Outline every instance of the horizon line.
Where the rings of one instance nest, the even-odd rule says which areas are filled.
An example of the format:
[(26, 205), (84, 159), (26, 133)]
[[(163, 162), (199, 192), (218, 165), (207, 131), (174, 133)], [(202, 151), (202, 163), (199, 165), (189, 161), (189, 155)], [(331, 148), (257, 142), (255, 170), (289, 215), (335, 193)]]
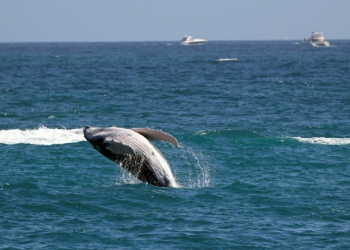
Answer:
[[(107, 41), (109, 40), (103, 41), (99, 40), (93, 41), (87, 41), (81, 40), (83, 41), (76, 40), (72, 40), (52, 41), (0, 41), (0, 43), (113, 43), (134, 42), (181, 42), (181, 39), (177, 40), (135, 40), (115, 41)], [(234, 39), (220, 40), (206, 40), (210, 43), (211, 41), (214, 42), (226, 42), (233, 41), (231, 42), (244, 41), (257, 41), (255, 42), (262, 41), (303, 41), (303, 39), (290, 39), (286, 38), (288, 39), (238, 39), (232, 40)], [(329, 40), (350, 40), (349, 38), (338, 38), (340, 39), (334, 38), (336, 39), (326, 39)]]

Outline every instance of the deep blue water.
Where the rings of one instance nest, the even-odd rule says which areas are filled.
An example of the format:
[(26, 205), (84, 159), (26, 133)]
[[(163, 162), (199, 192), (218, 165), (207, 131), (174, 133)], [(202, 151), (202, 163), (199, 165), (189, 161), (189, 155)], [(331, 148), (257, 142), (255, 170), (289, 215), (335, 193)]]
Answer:
[[(346, 249), (350, 248), (350, 165), (349, 161), (350, 139), (350, 40), (331, 41), (331, 47), (317, 48), (291, 41), (254, 41), (210, 42), (203, 46), (180, 46), (178, 42), (97, 43), (0, 43), (0, 209), (0, 249)], [(114, 163), (101, 155), (84, 139), (81, 129), (87, 125), (103, 127), (115, 126), (128, 128), (145, 127), (160, 129), (176, 137), (180, 144), (179, 149), (165, 142), (154, 142), (168, 160), (180, 188), (161, 188), (139, 182)]]

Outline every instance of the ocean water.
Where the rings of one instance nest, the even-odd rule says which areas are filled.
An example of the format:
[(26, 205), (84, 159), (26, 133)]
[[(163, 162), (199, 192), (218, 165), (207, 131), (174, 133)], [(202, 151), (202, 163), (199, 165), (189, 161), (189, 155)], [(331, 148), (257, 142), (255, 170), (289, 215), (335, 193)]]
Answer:
[[(238, 41), (210, 42), (203, 46), (180, 46), (178, 42), (82, 43), (1, 43), (0, 48), (0, 249), (346, 249), (350, 248), (350, 127), (350, 40), (334, 40), (331, 47), (317, 48), (291, 41)], [(160, 188), (140, 182), (96, 151), (84, 138), (82, 131), (86, 125), (102, 127), (116, 126), (125, 128), (146, 127), (162, 130), (176, 137), (180, 145), (177, 149), (166, 142), (154, 142), (169, 162), (180, 188)]]

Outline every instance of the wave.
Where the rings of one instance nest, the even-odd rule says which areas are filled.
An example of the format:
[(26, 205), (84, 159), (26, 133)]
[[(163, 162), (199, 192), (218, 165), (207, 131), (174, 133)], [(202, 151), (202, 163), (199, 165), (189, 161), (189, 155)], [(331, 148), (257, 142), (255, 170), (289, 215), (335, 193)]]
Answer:
[(221, 58), (216, 60), (219, 62), (230, 61), (238, 61), (238, 59), (236, 58)]
[(297, 140), (300, 142), (313, 144), (326, 145), (346, 145), (350, 144), (350, 138), (334, 138), (316, 137), (309, 138), (295, 137), (290, 137)]
[(0, 130), (0, 143), (9, 145), (18, 144), (46, 145), (63, 144), (80, 142), (81, 141), (85, 141), (82, 128), (72, 129), (64, 129), (66, 128), (59, 129), (55, 128), (55, 129), (46, 128), (45, 126), (40, 126), (35, 129), (28, 129), (24, 130), (18, 129)]
[(230, 136), (241, 137), (263, 137), (254, 131), (244, 130), (225, 129), (220, 129), (222, 130), (201, 130), (193, 134), (196, 136), (209, 137), (226, 137)]
[(337, 138), (315, 137), (304, 138), (302, 137), (291, 137), (287, 136), (287, 137), (282, 136), (282, 137), (276, 136), (278, 137), (262, 135), (254, 131), (244, 130), (238, 130), (224, 129), (222, 130), (202, 130), (194, 133), (195, 136), (199, 136), (207, 138), (212, 137), (225, 137), (246, 138), (253, 138), (257, 139), (258, 138), (269, 141), (273, 142), (278, 141), (283, 141), (286, 139), (292, 140), (296, 140), (302, 143), (316, 144), (321, 145), (350, 145), (350, 138)]

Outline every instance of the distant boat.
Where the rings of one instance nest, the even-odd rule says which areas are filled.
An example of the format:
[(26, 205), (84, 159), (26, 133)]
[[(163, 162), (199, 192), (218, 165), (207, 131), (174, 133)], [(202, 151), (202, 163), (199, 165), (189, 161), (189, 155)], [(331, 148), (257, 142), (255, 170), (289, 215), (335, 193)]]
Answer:
[(185, 34), (181, 42), (181, 45), (199, 45), (204, 44), (208, 41), (204, 39), (198, 39), (191, 37), (193, 36), (188, 36)]
[(307, 44), (311, 44), (311, 45), (316, 47), (325, 46), (330, 46), (330, 44), (327, 40), (326, 42), (325, 39), (323, 35), (323, 32), (312, 32), (312, 35), (308, 39), (304, 39), (302, 43)]

